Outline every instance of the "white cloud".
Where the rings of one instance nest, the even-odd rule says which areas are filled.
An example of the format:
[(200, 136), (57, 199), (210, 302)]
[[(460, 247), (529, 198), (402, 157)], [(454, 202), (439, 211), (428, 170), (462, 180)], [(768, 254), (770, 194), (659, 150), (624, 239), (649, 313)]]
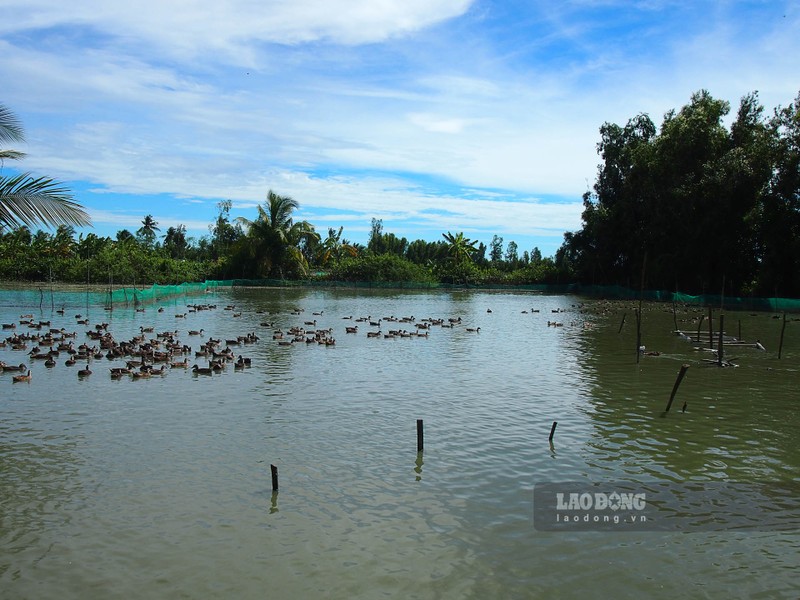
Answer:
[(204, 0), (146, 0), (138, 2), (108, 2), (104, 0), (80, 0), (65, 6), (61, 0), (26, 0), (6, 3), (2, 14), (14, 16), (8, 19), (0, 19), (0, 33), (30, 29), (43, 29), (57, 27), (91, 27), (102, 33), (117, 37), (120, 44), (149, 43), (157, 52), (185, 58), (216, 52), (222, 52), (239, 60), (253, 55), (252, 45), (262, 43), (297, 44), (323, 40), (340, 44), (356, 44), (375, 43), (414, 32), (439, 22), (462, 14), (469, 8), (470, 0), (373, 0), (369, 2), (354, 2), (349, 0), (227, 0), (221, 3)]

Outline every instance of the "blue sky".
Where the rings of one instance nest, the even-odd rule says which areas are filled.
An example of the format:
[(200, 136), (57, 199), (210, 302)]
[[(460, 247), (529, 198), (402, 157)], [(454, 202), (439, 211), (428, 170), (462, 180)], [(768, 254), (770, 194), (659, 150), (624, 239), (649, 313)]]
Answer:
[(517, 243), (520, 253), (535, 247), (552, 257), (566, 232), (580, 229), (581, 196), (595, 182), (599, 127), (606, 121), (622, 124), (639, 113), (648, 113), (658, 126), (667, 110), (680, 108), (700, 88), (731, 103), (734, 114), (741, 96), (756, 90), (767, 111), (792, 102), (800, 90), (800, 6), (793, 1), (636, 1), (338, 0), (204, 0), (112, 2), (105, 0), (4, 0), (0, 8), (0, 101), (16, 113), (26, 129), (25, 162), (3, 165), (5, 175), (21, 169), (63, 180), (90, 213), (96, 234), (113, 236), (119, 229), (137, 230), (145, 214), (152, 214), (162, 230), (182, 223), (195, 239), (207, 234), (221, 200), (232, 200), (232, 215), (254, 218), (269, 189), (300, 202), (296, 218), (309, 220), (322, 235), (342, 225), (348, 241), (366, 243), (372, 218), (382, 219), (384, 231), (413, 240), (439, 241), (447, 230), (489, 244), (494, 234)]

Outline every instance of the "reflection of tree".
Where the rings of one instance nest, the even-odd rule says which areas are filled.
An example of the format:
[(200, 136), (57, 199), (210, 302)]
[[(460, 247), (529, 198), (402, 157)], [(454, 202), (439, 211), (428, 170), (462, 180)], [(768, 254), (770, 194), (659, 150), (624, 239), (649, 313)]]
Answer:
[[(766, 478), (784, 479), (789, 465), (797, 466), (797, 458), (791, 454), (796, 440), (786, 439), (786, 422), (791, 421), (788, 392), (775, 392), (775, 375), (770, 371), (752, 367), (761, 355), (744, 356), (745, 364), (737, 370), (703, 366), (694, 347), (674, 334), (673, 315), (658, 305), (645, 306), (643, 312), (643, 342), (649, 350), (659, 351), (661, 356), (644, 356), (637, 367), (635, 360), (636, 328), (626, 324), (618, 334), (623, 313), (633, 311), (620, 305), (610, 310), (605, 306), (605, 314), (596, 318), (595, 325), (582, 331), (578, 345), (582, 375), (575, 380), (585, 387), (586, 403), (581, 402), (581, 410), (589, 417), (592, 429), (585, 446), (587, 464), (599, 470), (590, 477), (682, 480), (687, 479), (704, 480), (726, 478), (742, 481)], [(662, 416), (682, 363), (693, 365), (681, 384), (670, 414)], [(753, 329), (759, 321), (754, 321), (751, 335), (767, 335)], [(684, 402), (688, 402), (687, 413), (679, 412)]]

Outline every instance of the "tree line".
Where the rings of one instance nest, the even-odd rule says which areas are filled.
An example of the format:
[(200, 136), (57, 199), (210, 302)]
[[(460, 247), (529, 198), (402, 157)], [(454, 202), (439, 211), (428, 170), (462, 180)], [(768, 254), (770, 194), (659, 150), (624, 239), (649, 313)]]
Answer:
[[(601, 161), (593, 188), (583, 196), (582, 229), (564, 234), (564, 242), (553, 257), (543, 257), (537, 248), (520, 252), (516, 243), (495, 235), (488, 247), (459, 233), (446, 232), (437, 241), (409, 240), (384, 231), (382, 220), (373, 219), (367, 245), (352, 243), (343, 237), (343, 228), (330, 228), (323, 237), (310, 222), (293, 219), (299, 202), (270, 190), (252, 219), (230, 217), (231, 201), (221, 202), (207, 237), (187, 238), (185, 226), (170, 227), (162, 233), (152, 215), (146, 215), (137, 231), (120, 230), (114, 239), (91, 234), (75, 237), (74, 226), (89, 224), (87, 215), (59, 183), (27, 174), (13, 178), (0, 177), (0, 278), (122, 284), (175, 283), (208, 279), (327, 279), (343, 281), (519, 285), (537, 283), (611, 284), (695, 293), (800, 297), (800, 94), (793, 103), (766, 114), (756, 92), (743, 97), (730, 126), (725, 125), (731, 106), (701, 89), (682, 109), (668, 111), (658, 129), (647, 114), (639, 114), (623, 125), (603, 123), (597, 148)], [(0, 142), (22, 140), (22, 128), (10, 112), (0, 104)], [(0, 149), (0, 161), (21, 159), (22, 153)], [(35, 224), (57, 226), (55, 233), (31, 230)]]
[(25, 225), (10, 228), (0, 235), (0, 279), (37, 281), (47, 280), (95, 284), (127, 284), (174, 283), (212, 279), (323, 279), (356, 282), (407, 282), (430, 283), (442, 282), (463, 284), (556, 282), (558, 274), (552, 258), (543, 258), (537, 248), (518, 256), (517, 245), (511, 241), (504, 249), (502, 237), (495, 236), (489, 248), (458, 233), (447, 233), (437, 242), (417, 240), (411, 242), (384, 231), (382, 221), (374, 218), (367, 245), (352, 243), (343, 237), (343, 228), (329, 228), (324, 238), (311, 223), (293, 220), (293, 213), (299, 206), (297, 200), (269, 191), (265, 203), (259, 205), (254, 219), (230, 217), (231, 201), (218, 203), (218, 216), (209, 227), (209, 235), (196, 239), (187, 236), (185, 226), (170, 227), (162, 232), (153, 216), (147, 214), (136, 231), (121, 229), (114, 238), (97, 236), (93, 233), (76, 235), (73, 225), (60, 224), (52, 233), (39, 229), (34, 233)]

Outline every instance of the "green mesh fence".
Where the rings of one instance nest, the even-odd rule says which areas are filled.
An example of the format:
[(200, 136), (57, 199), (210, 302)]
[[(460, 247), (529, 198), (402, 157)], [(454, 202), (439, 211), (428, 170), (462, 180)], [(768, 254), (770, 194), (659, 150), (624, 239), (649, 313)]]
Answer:
[(210, 282), (213, 285), (209, 286), (209, 282), (202, 283), (183, 283), (179, 285), (163, 285), (155, 284), (149, 288), (124, 287), (112, 290), (106, 292), (104, 300), (107, 305), (122, 304), (130, 304), (137, 305), (147, 303), (156, 302), (160, 300), (180, 295), (188, 295), (204, 293), (209, 287), (218, 287), (218, 282)]

